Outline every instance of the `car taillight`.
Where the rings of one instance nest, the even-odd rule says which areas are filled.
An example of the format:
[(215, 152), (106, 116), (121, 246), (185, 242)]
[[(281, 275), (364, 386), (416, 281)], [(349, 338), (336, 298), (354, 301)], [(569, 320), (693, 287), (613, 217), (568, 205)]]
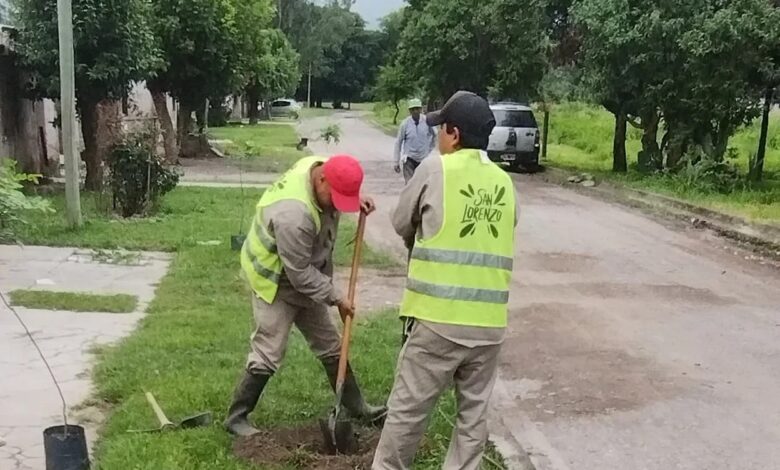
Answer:
[(537, 148), (540, 144), (540, 133), (538, 129), (535, 134), (535, 146), (537, 146)]

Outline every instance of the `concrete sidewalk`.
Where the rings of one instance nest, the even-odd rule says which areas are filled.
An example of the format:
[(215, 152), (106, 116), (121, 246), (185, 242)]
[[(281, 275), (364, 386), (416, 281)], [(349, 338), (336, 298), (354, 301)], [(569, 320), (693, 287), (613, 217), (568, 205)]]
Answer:
[[(104, 256), (93, 257), (90, 251), (65, 248), (0, 246), (0, 291), (5, 295), (16, 289), (32, 289), (107, 294), (129, 294), (139, 297), (139, 311), (129, 314), (81, 313), (15, 308), (26, 324), (48, 360), (61, 386), (68, 405), (72, 408), (89, 398), (93, 388), (89, 376), (92, 360), (91, 349), (95, 346), (114, 342), (131, 333), (154, 295), (155, 287), (167, 270), (171, 256), (163, 253), (140, 253), (136, 256), (122, 256), (123, 264), (107, 264)], [(45, 468), (42, 433), (46, 427), (62, 423), (61, 405), (57, 391), (33, 345), (12, 313), (0, 303), (0, 424), (0, 439), (7, 441), (0, 449), (0, 469), (40, 470)], [(70, 414), (69, 424), (85, 425), (90, 445), (94, 441), (96, 428), (102, 418), (97, 412)]]

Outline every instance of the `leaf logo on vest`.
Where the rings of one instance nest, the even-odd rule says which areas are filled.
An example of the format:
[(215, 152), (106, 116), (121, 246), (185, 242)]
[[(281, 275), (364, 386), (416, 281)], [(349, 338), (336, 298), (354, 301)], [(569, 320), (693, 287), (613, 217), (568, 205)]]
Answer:
[(506, 205), (504, 198), (506, 194), (506, 188), (496, 185), (492, 191), (482, 188), (476, 189), (469, 183), (466, 188), (459, 191), (468, 200), (464, 205), (463, 214), (461, 222), (463, 226), (460, 233), (460, 238), (464, 238), (475, 234), (479, 226), (483, 225), (492, 236), (497, 239), (500, 235), (496, 224), (502, 220), (503, 214), (503, 209)]
[(281, 179), (276, 181), (267, 191), (269, 192), (273, 192), (275, 191), (284, 189), (284, 188), (286, 184), (286, 177), (281, 178)]

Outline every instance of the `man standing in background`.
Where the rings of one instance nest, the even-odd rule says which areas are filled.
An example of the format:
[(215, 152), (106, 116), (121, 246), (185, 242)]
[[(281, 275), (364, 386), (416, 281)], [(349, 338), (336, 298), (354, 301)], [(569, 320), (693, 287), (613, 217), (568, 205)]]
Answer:
[(420, 99), (411, 99), (409, 103), (410, 116), (405, 119), (400, 125), (396, 142), (394, 156), (396, 163), (394, 169), (399, 174), (402, 168), (405, 182), (409, 181), (420, 164), (431, 152), (436, 144), (436, 135), (433, 129), (428, 126), (426, 119), (422, 112), (422, 103)]

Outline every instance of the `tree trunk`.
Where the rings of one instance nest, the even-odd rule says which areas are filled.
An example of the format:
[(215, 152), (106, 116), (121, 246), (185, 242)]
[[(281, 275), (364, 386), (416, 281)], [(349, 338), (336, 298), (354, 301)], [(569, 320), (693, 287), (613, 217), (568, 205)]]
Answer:
[(652, 109), (641, 114), (642, 128), (643, 132), (641, 140), (642, 148), (640, 162), (640, 167), (646, 170), (661, 170), (663, 167), (663, 160), (660, 147), (658, 143), (658, 132), (660, 121), (660, 115), (656, 109)]
[(761, 181), (763, 177), (763, 170), (765, 158), (768, 133), (769, 118), (774, 94), (774, 89), (770, 87), (766, 89), (764, 100), (762, 120), (758, 149), (755, 158), (753, 159), (749, 174), (751, 180), (757, 182)]
[(613, 145), (613, 171), (623, 173), (627, 172), (627, 162), (625, 140), (626, 142), (627, 120), (626, 113), (620, 109), (615, 115), (615, 127)]
[(263, 110), (264, 120), (266, 121), (270, 121), (272, 120), (271, 109), (272, 102), (270, 100), (266, 100), (262, 102), (264, 103)]
[(186, 105), (180, 102), (179, 107), (177, 123), (177, 128), (178, 140), (180, 147), (184, 141), (190, 133), (192, 128), (192, 109)]
[(79, 102), (79, 109), (81, 117), (83, 139), (85, 148), (81, 155), (86, 167), (85, 190), (98, 191), (102, 189), (104, 176), (104, 169), (103, 164), (115, 144), (121, 139), (122, 125), (120, 114), (121, 108), (121, 102), (113, 100), (103, 100), (97, 103), (83, 98)]
[(395, 108), (395, 112), (393, 120), (393, 124), (396, 125), (398, 124), (398, 117), (400, 113), (400, 109), (398, 101), (395, 101), (393, 104)]
[(158, 119), (160, 123), (164, 146), (165, 158), (168, 163), (175, 163), (178, 161), (179, 153), (176, 134), (168, 107), (167, 98), (166, 94), (162, 91), (156, 88), (154, 89), (150, 88), (151, 95)]
[(543, 126), (543, 130), (541, 152), (541, 160), (546, 160), (547, 158), (548, 141), (549, 131), (549, 125), (550, 115), (549, 108), (545, 105), (544, 111)]
[(246, 89), (246, 95), (249, 107), (248, 114), (249, 120), (249, 124), (252, 125), (257, 124), (259, 119), (259, 112), (258, 108), (259, 102), (259, 98), (258, 93), (250, 89)]

